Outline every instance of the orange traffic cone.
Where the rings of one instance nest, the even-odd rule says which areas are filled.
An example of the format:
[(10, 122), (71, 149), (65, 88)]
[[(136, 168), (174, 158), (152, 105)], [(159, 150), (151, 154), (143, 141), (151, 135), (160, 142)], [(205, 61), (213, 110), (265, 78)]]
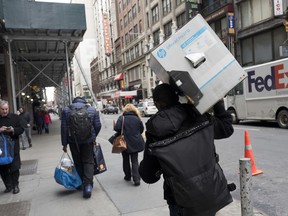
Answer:
[(256, 175), (261, 174), (264, 172), (262, 171), (257, 169), (256, 166), (254, 159), (254, 157), (251, 144), (250, 143), (250, 138), (247, 130), (245, 130), (245, 156), (243, 157), (248, 158), (250, 158), (251, 162), (252, 174), (252, 176)]

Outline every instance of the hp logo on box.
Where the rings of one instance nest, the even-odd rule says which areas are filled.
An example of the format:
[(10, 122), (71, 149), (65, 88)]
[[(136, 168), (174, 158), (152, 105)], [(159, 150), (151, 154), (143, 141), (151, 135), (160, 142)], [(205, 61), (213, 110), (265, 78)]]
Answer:
[(157, 56), (160, 58), (164, 58), (166, 55), (166, 51), (163, 49), (159, 49), (157, 52)]

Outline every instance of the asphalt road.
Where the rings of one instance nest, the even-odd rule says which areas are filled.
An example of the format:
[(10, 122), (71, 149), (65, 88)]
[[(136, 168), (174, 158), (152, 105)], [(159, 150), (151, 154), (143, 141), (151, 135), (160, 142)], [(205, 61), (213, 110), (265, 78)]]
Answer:
[[(257, 168), (263, 171), (263, 174), (257, 175), (252, 177), (253, 191), (253, 206), (270, 216), (288, 216), (288, 207), (287, 203), (288, 197), (288, 170), (286, 166), (288, 165), (288, 130), (282, 129), (279, 128), (276, 123), (255, 122), (250, 121), (234, 125), (235, 132), (230, 138), (216, 141), (215, 142), (217, 152), (220, 156), (220, 163), (229, 182), (234, 182), (237, 186), (237, 190), (232, 193), (233, 197), (238, 200), (240, 200), (239, 165), (239, 159), (244, 157), (245, 144), (244, 139), (244, 131), (247, 130), (249, 134), (255, 161)], [(112, 121), (117, 119), (118, 115), (102, 115), (102, 119), (104, 123), (104, 127), (101, 134), (107, 134), (107, 138), (111, 134), (112, 126)], [(142, 120), (144, 124), (149, 118), (144, 118)], [(159, 199), (159, 190), (156, 195)]]

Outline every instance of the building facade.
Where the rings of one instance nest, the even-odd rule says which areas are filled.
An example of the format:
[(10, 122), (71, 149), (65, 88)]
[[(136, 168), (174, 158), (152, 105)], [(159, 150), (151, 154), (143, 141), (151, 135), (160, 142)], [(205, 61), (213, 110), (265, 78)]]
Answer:
[[(275, 6), (274, 3), (278, 1), (273, 0), (259, 1), (251, 0), (247, 0), (243, 1), (237, 0), (239, 1), (235, 1), (235, 10), (237, 18), (237, 59), (241, 64), (242, 66), (246, 66), (258, 64), (267, 62), (279, 59), (285, 57), (280, 55), (279, 47), (287, 42), (287, 33), (283, 24), (283, 16), (281, 15), (277, 17), (274, 13)], [(286, 8), (286, 5), (283, 5), (283, 8)]]
[[(114, 44), (114, 37), (117, 37), (116, 24), (115, 20), (116, 18), (115, 12), (114, 1), (106, 0), (94, 0), (93, 4), (94, 12), (94, 20), (95, 30), (97, 37), (97, 56), (90, 64), (91, 68), (92, 84), (94, 92), (96, 95), (97, 100), (101, 100), (104, 104), (111, 103), (115, 103), (115, 95), (118, 90), (117, 82), (114, 80), (117, 73), (115, 53)], [(98, 75), (98, 79), (94, 78)]]

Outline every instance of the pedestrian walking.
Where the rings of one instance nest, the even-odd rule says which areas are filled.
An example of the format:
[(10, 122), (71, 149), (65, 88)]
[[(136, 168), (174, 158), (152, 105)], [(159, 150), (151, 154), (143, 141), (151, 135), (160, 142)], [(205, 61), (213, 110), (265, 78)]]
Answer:
[[(144, 129), (143, 123), (142, 123), (139, 111), (134, 105), (129, 103), (124, 107), (123, 111), (123, 115), (119, 116), (113, 129), (120, 134), (123, 127), (123, 132), (127, 146), (127, 150), (122, 152), (123, 164), (124, 178), (126, 181), (130, 181), (132, 176), (135, 186), (140, 186), (140, 177), (138, 169), (139, 168), (138, 153), (144, 150), (145, 143), (143, 138), (141, 134), (143, 133)], [(130, 163), (131, 160), (131, 165)], [(132, 170), (131, 168), (132, 165)]]
[(43, 115), (44, 126), (45, 134), (47, 134), (45, 133), (49, 134), (49, 124), (52, 124), (52, 121), (49, 113), (48, 110), (44, 110)]
[(83, 197), (86, 198), (90, 198), (92, 193), (93, 187), (94, 160), (93, 155), (93, 144), (101, 128), (101, 124), (99, 114), (94, 107), (87, 104), (84, 98), (80, 97), (75, 97), (73, 103), (69, 106), (64, 108), (61, 117), (61, 139), (64, 152), (67, 152), (67, 145), (69, 145), (74, 163), (79, 175), (82, 179)]
[(19, 178), (20, 172), (19, 172), (21, 165), (20, 154), (19, 135), (21, 135), (24, 131), (24, 129), (21, 124), (21, 120), (19, 115), (13, 113), (9, 113), (9, 106), (8, 102), (4, 100), (0, 100), (0, 133), (2, 133), (7, 136), (10, 136), (13, 141), (15, 142), (14, 149), (14, 158), (12, 162), (12, 163), (5, 165), (0, 165), (0, 174), (4, 184), (6, 188), (4, 192), (4, 193), (8, 193), (12, 191), (14, 195), (20, 192), (19, 185)]
[(226, 138), (232, 135), (233, 131), (231, 115), (225, 110), (223, 101), (218, 102), (214, 107), (214, 116), (207, 114), (201, 115), (192, 104), (180, 104), (178, 96), (172, 86), (164, 83), (155, 88), (153, 94), (153, 99), (155, 104), (159, 111), (146, 122), (146, 137), (147, 141), (143, 159), (140, 164), (139, 171), (143, 181), (150, 184), (159, 181), (163, 172), (164, 184), (164, 198), (168, 204), (171, 216), (215, 216), (216, 212), (233, 201), (228, 188), (226, 179), (221, 168), (218, 163), (218, 156), (215, 151), (214, 139), (219, 139)]
[(23, 133), (20, 137), (22, 144), (22, 149), (24, 150), (26, 148), (25, 145), (25, 141), (24, 137), (25, 135), (28, 141), (28, 144), (30, 148), (32, 147), (31, 130), (31, 126), (32, 120), (29, 112), (26, 112), (23, 107), (19, 107), (18, 112), (19, 110), (20, 116), (20, 117), (24, 125), (24, 135)]
[(37, 133), (41, 135), (42, 135), (43, 127), (44, 122), (43, 113), (40, 107), (36, 108), (35, 116), (34, 118), (36, 125)]

